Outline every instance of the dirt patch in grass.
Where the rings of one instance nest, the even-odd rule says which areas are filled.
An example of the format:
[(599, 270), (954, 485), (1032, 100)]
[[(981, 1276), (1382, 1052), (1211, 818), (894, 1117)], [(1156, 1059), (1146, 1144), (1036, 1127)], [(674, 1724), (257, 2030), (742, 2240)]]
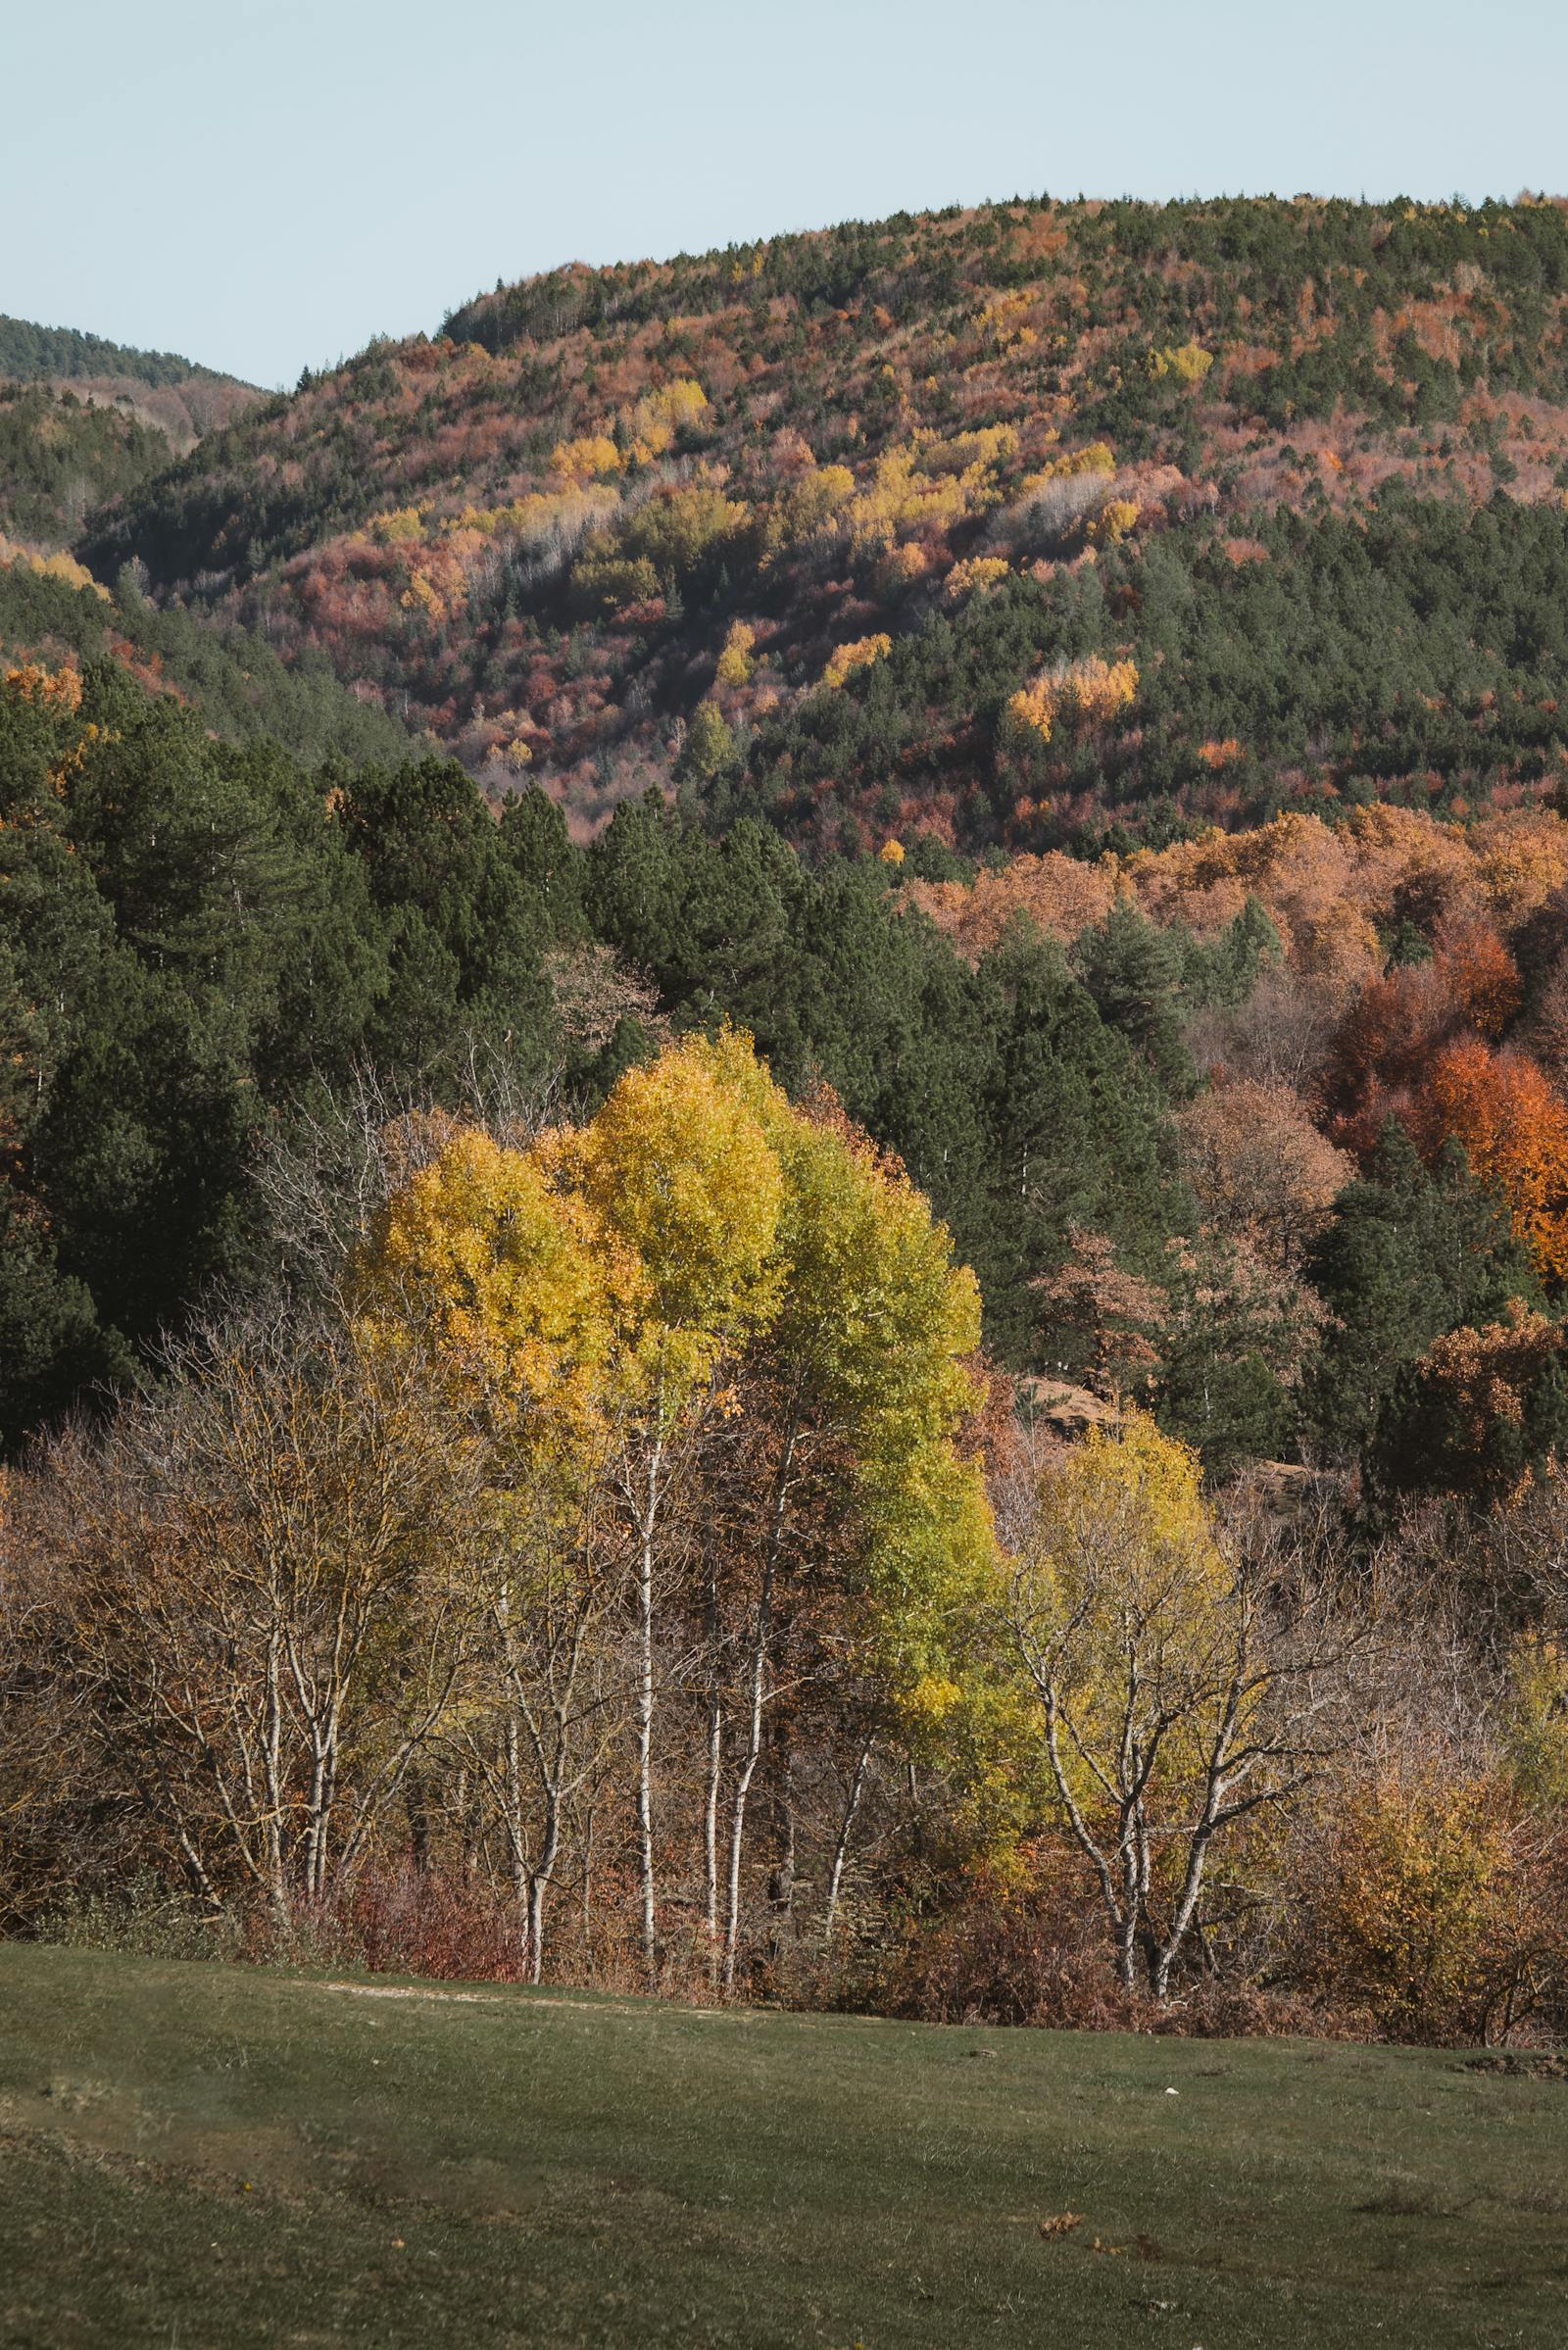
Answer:
[[(337, 1981), (295, 1981), (290, 1986), (296, 1989), (382, 1999), (443, 2004), (472, 2004), (513, 2010), (542, 2008), (567, 2009), (600, 2016), (612, 2013), (641, 2015), (663, 2012), (656, 2003), (609, 1999), (578, 1999), (552, 1992), (530, 1990), (522, 2000), (498, 1992), (434, 1985), (416, 1985)], [(670, 2011), (684, 2018), (745, 2022), (753, 2011), (735, 2008), (711, 2009), (682, 2005)]]

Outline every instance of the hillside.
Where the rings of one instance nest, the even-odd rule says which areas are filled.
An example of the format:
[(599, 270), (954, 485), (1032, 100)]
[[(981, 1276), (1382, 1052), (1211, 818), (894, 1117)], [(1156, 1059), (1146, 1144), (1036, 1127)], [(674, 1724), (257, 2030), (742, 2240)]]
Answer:
[(79, 533), (89, 512), (122, 495), (192, 449), (202, 434), (235, 417), (259, 396), (253, 387), (172, 354), (131, 350), (94, 335), (0, 316), (0, 532), (49, 550), (65, 547)]
[[(41, 555), (0, 536), (0, 669), (28, 661), (118, 663), (151, 694), (188, 704), (212, 734), (233, 741), (269, 740), (307, 759), (318, 760), (335, 752), (358, 759), (399, 759), (416, 748), (404, 728), (385, 710), (358, 700), (336, 677), (322, 655), (309, 653), (287, 667), (264, 639), (235, 625), (212, 625), (174, 605), (161, 610), (146, 599), (128, 573), (112, 594), (68, 554)], [(7, 412), (0, 398), (0, 441)]]
[(1560, 2175), (1568, 2152), (1568, 2091), (1557, 2081), (1498, 2078), (1449, 2057), (1297, 2043), (1186, 2042), (915, 2027), (379, 1982), (317, 1980), (15, 1946), (0, 1950), (0, 2201), (9, 2254), (0, 2287), (0, 2331), (20, 2350), (182, 2343), (209, 2350), (217, 2285), (225, 2350), (306, 2339), (418, 2349), (444, 2334), (473, 2345), (728, 2345), (926, 2350), (1065, 2341), (1099, 2350), (1140, 2339), (1341, 2350), (1373, 2338), (1395, 2350), (1554, 2342), (1561, 2314)]
[(0, 377), (18, 381), (101, 381), (107, 379), (128, 379), (152, 388), (173, 388), (195, 378), (212, 383), (232, 381), (174, 353), (149, 351), (117, 344), (105, 338), (75, 329), (49, 326), (0, 314)]
[(79, 398), (74, 392), (38, 384), (0, 384), (0, 527), (12, 538), (52, 551), (68, 546), (92, 509), (133, 487), (167, 465), (172, 450), (163, 431), (126, 409)]
[(92, 333), (0, 315), (0, 381), (72, 390), (82, 401), (119, 404), (157, 425), (177, 449), (186, 446), (217, 423), (227, 421), (260, 396), (255, 386), (173, 353), (149, 351), (118, 344)]
[(259, 405), (93, 520), (77, 548), (100, 576), (138, 557), (155, 590), (265, 627), (286, 658), (318, 647), (341, 674), (427, 725), (497, 792), (534, 774), (585, 824), (647, 783), (682, 782), (717, 822), (751, 809), (815, 849), (928, 838), (972, 851), (1159, 840), (1204, 824), (1389, 799), (1450, 814), (1542, 792), (1568, 752), (1568, 209), (1547, 200), (1465, 208), (1298, 200), (1169, 204), (1012, 202), (502, 287), (453, 312), (434, 340), (376, 344), (341, 368)]
[[(524, 791), (496, 825), (461, 765), (428, 758), (309, 653), (288, 669), (266, 643), (122, 590), (117, 603), (59, 559), (0, 563), (0, 997), (14, 1074), (0, 1101), (12, 1219), (0, 1240), (0, 1442), (10, 1444), (189, 1309), (207, 1283), (252, 1280), (275, 1242), (256, 1172), (318, 1083), (352, 1093), (358, 1071), (456, 1105), (473, 1053), (586, 1107), (665, 1034), (737, 1021), (797, 1099), (824, 1083), (928, 1194), (982, 1286), (987, 1344), (1005, 1368), (1116, 1393), (1126, 1379), (1223, 1474), (1249, 1456), (1306, 1454), (1367, 1475), (1385, 1494), (1437, 1485), (1492, 1493), (1558, 1444), (1567, 1421), (1554, 1318), (1513, 1361), (1503, 1309), (1546, 1306), (1568, 1276), (1568, 955), (1563, 948), (1568, 824), (1553, 808), (1507, 808), (1459, 828), (1417, 810), (1366, 808), (1096, 860), (1051, 853), (977, 871), (931, 850), (850, 860), (803, 858), (755, 820), (713, 830), (655, 798), (624, 804), (589, 848), (573, 847), (548, 795)], [(1467, 1433), (1457, 1387), (1432, 1348), (1459, 1328), (1511, 1362), (1495, 1402)]]

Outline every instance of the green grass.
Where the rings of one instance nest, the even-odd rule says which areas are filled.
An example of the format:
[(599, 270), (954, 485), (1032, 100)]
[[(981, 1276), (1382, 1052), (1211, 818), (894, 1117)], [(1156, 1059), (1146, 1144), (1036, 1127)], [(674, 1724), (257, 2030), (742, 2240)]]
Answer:
[[(385, 2350), (580, 2345), (828, 2345), (868, 2350), (1109, 2350), (1146, 2341), (1195, 2350), (1568, 2342), (1568, 2084), (1472, 2072), (1457, 2055), (1278, 2042), (1222, 2043), (942, 2029), (768, 2013), (706, 2014), (652, 2004), (503, 1989), (335, 1983), (273, 1973), (14, 1945), (0, 1948), (0, 2341), (10, 2350), (89, 2344), (191, 2350), (365, 2343)], [(1081, 2213), (1077, 2230), (1043, 2239), (1042, 2218)]]

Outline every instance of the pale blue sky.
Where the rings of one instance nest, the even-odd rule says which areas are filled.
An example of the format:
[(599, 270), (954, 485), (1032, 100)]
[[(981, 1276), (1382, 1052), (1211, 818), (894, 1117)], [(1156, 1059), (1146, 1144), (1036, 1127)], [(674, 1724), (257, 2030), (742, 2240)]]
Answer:
[(444, 311), (482, 287), (560, 263), (660, 255), (887, 212), (1044, 190), (1149, 196), (1269, 190), (1446, 197), (1568, 189), (1568, 0), (781, 0), (750, 10), (710, 0), (606, 0), (598, 8), (508, 0), (0, 0), (0, 310), (185, 354), (271, 385), (361, 347), (373, 333), (435, 329)]

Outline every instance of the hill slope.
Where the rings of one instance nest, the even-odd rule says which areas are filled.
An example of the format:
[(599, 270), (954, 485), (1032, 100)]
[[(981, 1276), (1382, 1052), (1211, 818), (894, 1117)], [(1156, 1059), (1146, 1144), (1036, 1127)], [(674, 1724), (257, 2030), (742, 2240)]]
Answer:
[(1158, 838), (1193, 824), (1380, 796), (1446, 808), (1541, 788), (1568, 743), (1562, 617), (1568, 591), (1568, 212), (1557, 204), (1375, 208), (1305, 200), (1169, 205), (1015, 203), (844, 228), (659, 265), (568, 269), (481, 297), (451, 315), (436, 340), (375, 345), (342, 368), (258, 407), (88, 528), (81, 551), (105, 574), (135, 554), (158, 589), (266, 623), (279, 649), (323, 648), (340, 673), (411, 708), (496, 788), (532, 771), (587, 821), (646, 782), (686, 781), (718, 819), (755, 807), (794, 837), (825, 846), (925, 832), (964, 845), (1044, 848), (1104, 832)]
[(67, 546), (79, 533), (88, 512), (114, 500), (192, 449), (203, 433), (235, 417), (259, 396), (253, 387), (173, 354), (146, 352), (118, 345), (92, 334), (0, 316), (0, 531), (49, 549)]
[[(0, 1951), (0, 2082), (6, 2118), (0, 2191), (10, 2257), (0, 2290), (0, 2330), (26, 2350), (71, 2343), (271, 2345), (279, 2340), (579, 2344), (865, 2345), (871, 2350), (1070, 2341), (1097, 2350), (1140, 2337), (1269, 2346), (1548, 2344), (1562, 2317), (1558, 2199), (1544, 2187), (1568, 2155), (1568, 2095), (1560, 2083), (1498, 2079), (1418, 2052), (935, 2029), (427, 1985), (318, 1982), (13, 1945)], [(1070, 2210), (1082, 2224), (1053, 2237), (1040, 2223)]]
[(74, 390), (44, 384), (0, 383), (0, 528), (13, 538), (46, 550), (64, 549), (79, 531), (87, 514), (165, 468), (176, 447), (161, 427), (113, 401), (79, 397)]
[(109, 659), (128, 670), (148, 692), (189, 704), (214, 735), (250, 744), (265, 738), (313, 762), (334, 753), (361, 759), (406, 758), (418, 747), (387, 711), (361, 702), (338, 681), (323, 656), (308, 654), (287, 667), (264, 639), (237, 626), (215, 626), (174, 606), (159, 610), (126, 577), (112, 594), (66, 555), (43, 557), (17, 549), (0, 536), (0, 669), (34, 659), (79, 664)]
[(177, 448), (183, 448), (216, 423), (228, 420), (260, 396), (255, 386), (174, 353), (151, 351), (121, 345), (92, 333), (0, 315), (0, 381), (73, 389), (80, 399), (120, 405), (158, 426)]

